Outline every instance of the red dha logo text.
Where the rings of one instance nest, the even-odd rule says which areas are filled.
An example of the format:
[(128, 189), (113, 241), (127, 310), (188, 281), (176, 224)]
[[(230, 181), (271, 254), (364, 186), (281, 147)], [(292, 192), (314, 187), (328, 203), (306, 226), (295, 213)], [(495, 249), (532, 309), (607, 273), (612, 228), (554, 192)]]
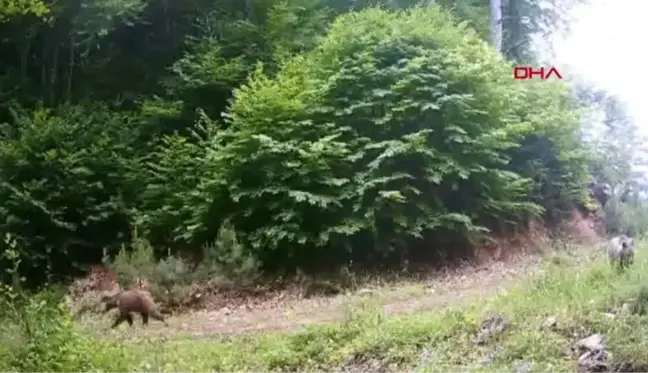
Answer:
[(515, 80), (531, 80), (536, 76), (543, 80), (545, 80), (553, 76), (560, 80), (562, 79), (562, 76), (555, 67), (551, 67), (547, 69), (543, 67), (536, 69), (532, 67), (524, 66), (518, 66), (514, 67), (513, 74)]

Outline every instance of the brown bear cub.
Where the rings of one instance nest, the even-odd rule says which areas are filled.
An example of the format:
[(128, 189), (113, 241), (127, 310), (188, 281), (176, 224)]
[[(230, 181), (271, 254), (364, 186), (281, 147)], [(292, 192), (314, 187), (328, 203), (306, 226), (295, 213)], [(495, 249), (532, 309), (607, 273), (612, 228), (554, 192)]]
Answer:
[(158, 309), (150, 295), (146, 292), (138, 289), (128, 289), (130, 290), (121, 291), (114, 295), (109, 296), (107, 295), (102, 297), (101, 300), (106, 305), (103, 314), (114, 308), (118, 308), (120, 314), (112, 326), (113, 329), (124, 321), (128, 322), (130, 326), (133, 326), (133, 320), (132, 313), (141, 313), (143, 325), (147, 325), (149, 317), (160, 321), (169, 326)]

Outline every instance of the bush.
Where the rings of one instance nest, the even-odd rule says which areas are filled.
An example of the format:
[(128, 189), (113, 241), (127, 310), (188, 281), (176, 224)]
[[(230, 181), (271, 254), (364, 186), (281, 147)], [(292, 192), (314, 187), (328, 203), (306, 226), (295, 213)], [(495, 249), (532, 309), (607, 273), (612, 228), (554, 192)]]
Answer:
[[(553, 127), (544, 121), (563, 117), (558, 125), (569, 125), (560, 134), (571, 141), (577, 118), (562, 101), (568, 90), (552, 83), (520, 84), (510, 78), (512, 67), (465, 25), (456, 25), (451, 17), (436, 6), (400, 12), (373, 9), (339, 17), (316, 49), (285, 64), (273, 80), (259, 70), (237, 91), (229, 115), (229, 128), (215, 135), (207, 159), (213, 174), (198, 188), (205, 202), (195, 209), (196, 226), (206, 226), (227, 217), (255, 258), (268, 270), (301, 267), (307, 269), (335, 266), (350, 261), (375, 263), (395, 259), (402, 264), (415, 257), (408, 247), (424, 238), (440, 244), (467, 243), (497, 225), (492, 222), (521, 223), (544, 211), (529, 195), (543, 183), (530, 177), (543, 176), (548, 172), (520, 175), (518, 165), (510, 165), (510, 155), (530, 135), (542, 136)], [(551, 185), (576, 183), (581, 159), (575, 159), (572, 167), (560, 172)], [(562, 157), (563, 144), (545, 148), (556, 160)], [(547, 95), (541, 109), (532, 101)], [(570, 141), (562, 141), (570, 146), (578, 146)]]
[[(34, 280), (45, 267), (55, 274), (70, 274), (79, 264), (96, 263), (105, 247), (111, 255), (130, 240), (131, 227), (136, 226), (151, 247), (151, 257), (174, 256), (165, 260), (164, 276), (175, 273), (184, 278), (189, 266), (174, 257), (185, 250), (201, 256), (204, 248), (216, 240), (225, 222), (229, 222), (239, 241), (227, 248), (214, 248), (204, 272), (239, 277), (262, 270), (327, 270), (351, 262), (361, 264), (406, 264), (413, 260), (435, 258), (483, 238), (491, 230), (510, 229), (542, 214), (560, 219), (572, 202), (583, 199), (584, 153), (577, 135), (578, 115), (572, 108), (567, 88), (558, 82), (517, 82), (510, 78), (512, 67), (465, 24), (458, 24), (438, 6), (417, 7), (403, 12), (374, 9), (339, 16), (323, 39), (318, 36), (332, 14), (312, 0), (266, 3), (262, 25), (230, 20), (221, 13), (206, 16), (207, 28), (220, 29), (223, 38), (200, 38), (175, 65), (176, 80), (165, 82), (174, 101), (146, 98), (135, 121), (131, 113), (112, 111), (103, 105), (67, 105), (54, 110), (15, 111), (13, 122), (3, 127), (0, 150), (0, 234), (10, 233), (26, 253), (21, 270)], [(235, 94), (224, 123), (208, 118), (204, 111), (221, 113), (217, 106), (201, 105), (212, 98), (203, 87), (228, 98), (232, 85), (245, 77), (255, 61), (264, 61)], [(261, 50), (240, 35), (250, 35), (263, 46)], [(304, 36), (294, 40), (293, 25), (304, 31)], [(188, 118), (198, 118), (198, 126), (187, 125)], [(152, 277), (157, 263), (145, 270)]]
[(129, 201), (138, 191), (129, 176), (136, 173), (136, 146), (132, 143), (137, 140), (136, 128), (128, 116), (110, 112), (101, 105), (93, 107), (71, 106), (56, 110), (14, 111), (14, 123), (2, 125), (0, 137), (0, 198), (3, 202), (0, 212), (0, 235), (11, 234), (21, 249), (23, 262), (20, 271), (30, 274), (29, 279), (36, 282), (45, 280), (41, 273), (72, 274), (82, 264), (100, 262), (103, 247), (118, 249), (120, 241), (127, 242), (130, 222)]
[(223, 280), (228, 280), (240, 283), (253, 281), (259, 276), (259, 263), (250, 253), (240, 241), (236, 232), (229, 222), (225, 222), (220, 228), (217, 239), (213, 245), (207, 245), (204, 250), (203, 259), (200, 270), (208, 272), (208, 277), (218, 276)]
[(198, 275), (184, 259), (169, 255), (159, 261), (156, 257), (153, 248), (147, 240), (134, 234), (133, 240), (130, 247), (123, 246), (113, 260), (105, 256), (104, 262), (110, 270), (116, 272), (120, 288), (125, 289), (139, 286), (140, 280), (146, 280), (149, 286), (149, 290), (156, 301), (169, 306), (177, 306), (188, 298), (190, 285), (197, 280)]
[(194, 286), (209, 282), (219, 284), (225, 281), (239, 283), (256, 279), (258, 272), (258, 265), (238, 241), (234, 230), (226, 223), (221, 229), (214, 244), (205, 247), (201, 262), (195, 266), (183, 257), (170, 254), (157, 261), (153, 248), (147, 240), (135, 234), (130, 247), (123, 246), (114, 259), (104, 257), (104, 263), (117, 274), (119, 284), (122, 289), (139, 286), (138, 281), (145, 278), (149, 285), (149, 289), (155, 300), (164, 305), (174, 307), (185, 305), (192, 301)]
[[(31, 294), (5, 284), (1, 284), (0, 294), (0, 343), (0, 370), (5, 371), (55, 372), (72, 371), (100, 371), (125, 369), (119, 366), (119, 348), (106, 345), (104, 349), (97, 350), (97, 342), (74, 328), (69, 308), (62, 299), (60, 292), (47, 288), (39, 292)], [(104, 353), (112, 355), (113, 359), (108, 366), (108, 360), (102, 358)]]
[(147, 162), (140, 177), (146, 181), (144, 189), (138, 199), (137, 226), (154, 247), (170, 247), (174, 255), (182, 247), (198, 247), (216, 237), (219, 221), (213, 222), (209, 225), (191, 229), (193, 211), (197, 205), (195, 189), (209, 174), (210, 168), (205, 159), (208, 142), (218, 127), (209, 123), (198, 123), (190, 138), (178, 135), (164, 136), (147, 157)]

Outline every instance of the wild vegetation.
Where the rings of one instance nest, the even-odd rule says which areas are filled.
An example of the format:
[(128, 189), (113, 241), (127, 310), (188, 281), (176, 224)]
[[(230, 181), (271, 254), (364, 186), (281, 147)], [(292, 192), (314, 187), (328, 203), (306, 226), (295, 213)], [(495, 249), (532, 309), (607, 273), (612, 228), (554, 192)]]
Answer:
[[(461, 250), (487, 237), (489, 232), (509, 232), (540, 216), (560, 223), (576, 204), (588, 204), (587, 184), (590, 155), (580, 137), (579, 103), (566, 83), (545, 81), (518, 82), (511, 79), (511, 62), (488, 46), (487, 8), (467, 2), (460, 6), (393, 4), (377, 9), (371, 1), (364, 4), (310, 0), (269, 0), (252, 2), (188, 3), (169, 8), (165, 2), (127, 1), (106, 5), (101, 2), (25, 3), (23, 13), (7, 15), (0, 28), (4, 35), (2, 63), (6, 68), (2, 77), (4, 125), (0, 158), (2, 207), (0, 230), (21, 249), (20, 273), (36, 284), (44, 271), (60, 278), (114, 255), (136, 237), (150, 242), (158, 258), (179, 254), (199, 259), (210, 245), (213, 256), (233, 273), (241, 266), (263, 273), (319, 272), (353, 263), (357, 266), (397, 265), (462, 254)], [(239, 245), (235, 248), (217, 243), (220, 230), (233, 230)], [(519, 28), (518, 40), (540, 31)], [(540, 8), (525, 10), (540, 23)], [(430, 247), (447, 247), (439, 254)]]
[[(572, 2), (547, 7), (534, 0), (508, 0), (494, 32), (488, 4), (472, 0), (427, 2), (326, 0), (185, 1), (9, 0), (0, 2), (0, 124), (0, 253), (3, 330), (0, 369), (12, 371), (199, 370), (273, 370), (340, 369), (347, 365), (383, 369), (423, 369), (417, 356), (434, 345), (440, 367), (471, 366), (481, 352), (466, 341), (484, 315), (467, 305), (430, 318), (386, 319), (374, 313), (351, 317), (345, 324), (321, 327), (299, 334), (213, 342), (116, 342), (97, 338), (78, 325), (57, 288), (102, 262), (125, 288), (146, 280), (155, 299), (170, 309), (191, 305), (202, 292), (195, 284), (236, 287), (264, 284), (298, 275), (344, 274), (351, 284), (353, 271), (402, 271), (470, 256), (472, 247), (525, 232), (533, 221), (559, 233), (576, 209), (592, 221), (604, 215), (603, 230), (640, 238), (648, 225), (645, 178), (636, 170), (643, 160), (642, 137), (618, 98), (580, 81), (512, 80), (514, 64), (542, 64), (529, 41), (544, 34), (563, 30), (570, 21), (562, 15)], [(493, 306), (511, 313), (516, 329), (504, 340), (507, 357), (487, 369), (509, 369), (516, 359), (531, 355), (537, 369), (567, 370), (570, 365), (553, 352), (570, 337), (529, 331), (536, 323), (530, 304), (567, 318), (566, 330), (578, 326), (610, 332), (626, 344), (616, 322), (595, 316), (602, 306), (617, 302), (620, 290), (644, 289), (638, 263), (631, 278), (614, 275), (599, 265), (587, 270), (552, 266), (549, 274)], [(639, 334), (643, 315), (622, 324)]]
[[(144, 334), (142, 330), (107, 333), (93, 322), (92, 332), (71, 321), (65, 303), (56, 307), (51, 294), (45, 293), (22, 300), (18, 322), (3, 324), (0, 366), (5, 371), (336, 371), (344, 370), (411, 371), (511, 371), (524, 368), (530, 371), (575, 371), (582, 352), (574, 342), (594, 334), (602, 334), (605, 353), (598, 363), (609, 371), (644, 371), (648, 363), (646, 352), (646, 277), (648, 261), (645, 240), (639, 249), (636, 264), (621, 276), (605, 262), (601, 252), (580, 249), (566, 253), (549, 252), (542, 271), (497, 296), (472, 298), (465, 304), (414, 314), (387, 316), (376, 297), (357, 299), (349, 304), (345, 319), (338, 323), (316, 325), (291, 333), (197, 337), (184, 334), (166, 335)], [(499, 328), (491, 328), (495, 319)]]

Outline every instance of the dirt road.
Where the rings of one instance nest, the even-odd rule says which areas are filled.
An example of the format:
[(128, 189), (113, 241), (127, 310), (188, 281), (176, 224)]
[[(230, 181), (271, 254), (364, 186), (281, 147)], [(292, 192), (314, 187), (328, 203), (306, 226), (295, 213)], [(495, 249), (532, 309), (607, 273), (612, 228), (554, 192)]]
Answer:
[(386, 288), (364, 289), (358, 293), (328, 297), (285, 301), (274, 299), (250, 307), (242, 306), (236, 309), (224, 308), (217, 310), (201, 310), (173, 317), (169, 320), (171, 328), (164, 328), (159, 325), (151, 325), (146, 334), (160, 332), (165, 334), (172, 330), (176, 333), (196, 337), (227, 334), (240, 334), (266, 332), (290, 332), (310, 324), (344, 320), (350, 307), (369, 296), (384, 307), (385, 314), (393, 315), (435, 308), (459, 303), (465, 300), (491, 296), (500, 291), (504, 291), (517, 281), (537, 269), (541, 259), (536, 256), (522, 256), (507, 262), (495, 262), (479, 268), (467, 267), (435, 275), (425, 283), (403, 283)]

